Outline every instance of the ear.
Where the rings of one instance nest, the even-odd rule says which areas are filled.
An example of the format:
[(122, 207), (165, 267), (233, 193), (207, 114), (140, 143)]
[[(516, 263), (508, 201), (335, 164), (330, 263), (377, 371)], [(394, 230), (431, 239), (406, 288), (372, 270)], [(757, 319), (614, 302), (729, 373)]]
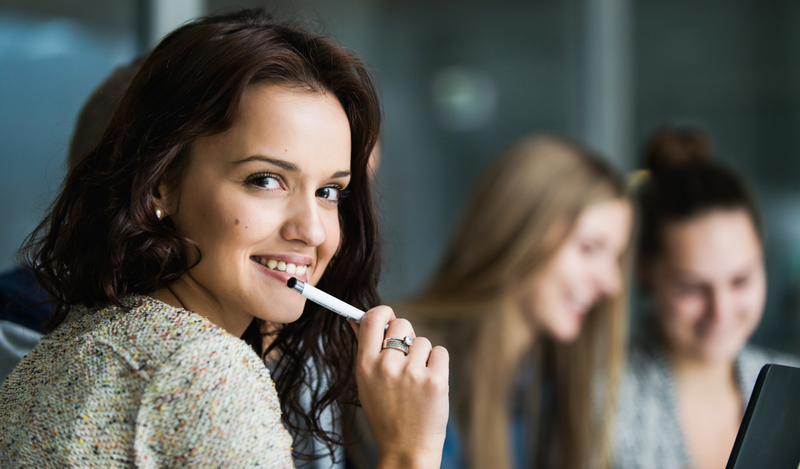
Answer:
[(164, 216), (169, 217), (174, 215), (177, 213), (179, 204), (179, 194), (180, 192), (178, 187), (171, 187), (167, 185), (163, 179), (159, 183), (153, 190), (153, 200), (155, 205), (159, 208), (164, 211)]

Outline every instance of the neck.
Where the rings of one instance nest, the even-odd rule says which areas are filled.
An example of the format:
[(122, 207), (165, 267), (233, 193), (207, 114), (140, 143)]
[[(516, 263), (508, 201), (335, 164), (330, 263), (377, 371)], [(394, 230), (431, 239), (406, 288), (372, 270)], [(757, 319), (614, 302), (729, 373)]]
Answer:
[(226, 311), (221, 302), (216, 299), (209, 291), (193, 279), (191, 274), (186, 274), (172, 284), (148, 295), (171, 306), (193, 312), (208, 319), (212, 323), (226, 330), (230, 334), (240, 338), (252, 320), (254, 316), (233, 311)]
[(711, 389), (716, 389), (733, 387), (737, 386), (735, 375), (735, 362), (734, 358), (721, 360), (705, 360), (692, 357), (687, 357), (674, 352), (670, 354), (670, 358), (675, 374), (676, 379), (682, 384), (687, 386), (704, 388), (707, 392)]

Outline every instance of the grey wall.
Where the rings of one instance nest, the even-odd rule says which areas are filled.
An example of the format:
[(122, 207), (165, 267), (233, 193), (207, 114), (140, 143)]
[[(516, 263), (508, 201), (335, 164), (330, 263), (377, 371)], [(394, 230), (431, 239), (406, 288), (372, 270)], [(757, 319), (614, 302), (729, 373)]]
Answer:
[(128, 61), (136, 52), (133, 0), (81, 2), (53, 1), (14, 1), (4, 0), (0, 9), (0, 168), (0, 270), (11, 266), (17, 249), (26, 235), (35, 227), (60, 186), (64, 174), (66, 152), (79, 108), (90, 93), (116, 65)]

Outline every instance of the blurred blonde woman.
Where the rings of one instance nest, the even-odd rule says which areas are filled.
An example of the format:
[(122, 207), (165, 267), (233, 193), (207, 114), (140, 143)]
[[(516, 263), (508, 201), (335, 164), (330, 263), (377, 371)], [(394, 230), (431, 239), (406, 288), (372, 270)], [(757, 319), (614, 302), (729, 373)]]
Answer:
[(603, 161), (582, 146), (556, 137), (542, 136), (524, 140), (495, 161), (474, 191), (438, 270), (419, 295), (396, 309), (426, 327), (434, 342), (445, 344), (451, 352), (451, 417), (442, 467), (499, 468), (546, 467), (569, 468), (603, 468), (609, 465), (609, 432), (615, 392), (624, 357), (627, 317), (625, 305), (627, 277), (624, 268), (633, 215), (623, 183)]

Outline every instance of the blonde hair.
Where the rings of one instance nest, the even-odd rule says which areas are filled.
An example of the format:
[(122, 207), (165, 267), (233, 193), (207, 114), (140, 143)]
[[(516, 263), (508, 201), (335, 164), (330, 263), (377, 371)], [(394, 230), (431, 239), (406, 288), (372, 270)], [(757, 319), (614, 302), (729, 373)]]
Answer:
[[(436, 285), (398, 308), (430, 327), (428, 333), (447, 344), (453, 358), (453, 411), (460, 424), (470, 468), (511, 468), (508, 404), (522, 357), (515, 357), (504, 339), (518, 326), (520, 295), (531, 279), (547, 265), (573, 227), (579, 215), (592, 204), (626, 197), (624, 185), (600, 159), (577, 144), (548, 135), (526, 139), (501, 156), (490, 168), (473, 193), (451, 243), (430, 285)], [(545, 454), (548, 466), (564, 468), (608, 467), (609, 463), (609, 430), (616, 386), (623, 362), (627, 320), (623, 294), (598, 304), (588, 316), (578, 339), (568, 345), (545, 339), (539, 340), (534, 353), (538, 371), (553, 381), (555, 398), (549, 448), (536, 448), (540, 462)], [(593, 384), (600, 378), (607, 384), (599, 389)]]

